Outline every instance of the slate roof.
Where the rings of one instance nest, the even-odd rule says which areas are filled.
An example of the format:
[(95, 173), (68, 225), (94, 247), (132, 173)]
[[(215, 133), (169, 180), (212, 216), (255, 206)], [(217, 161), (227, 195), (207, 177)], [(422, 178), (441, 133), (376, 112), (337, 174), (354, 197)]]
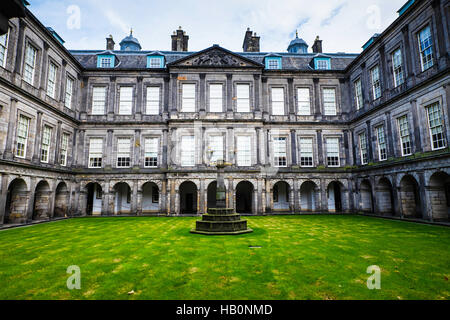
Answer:
[[(324, 56), (331, 57), (331, 70), (343, 70), (360, 54), (334, 53), (319, 54), (315, 53), (294, 53), (280, 52), (276, 53), (266, 52), (232, 52), (235, 54), (251, 60), (260, 64), (264, 64), (264, 58), (272, 53), (282, 57), (282, 64), (283, 70), (293, 71), (306, 70), (312, 70), (310, 63), (314, 57)], [(147, 55), (158, 52), (164, 55), (166, 64), (170, 64), (187, 57), (198, 53), (202, 51), (190, 52), (162, 51), (157, 50), (143, 51), (122, 51), (118, 50), (112, 52), (116, 57), (117, 62), (114, 69), (122, 70), (131, 69), (146, 69), (147, 63)], [(80, 63), (85, 69), (97, 69), (97, 55), (103, 53), (105, 50), (70, 50), (70, 52)]]

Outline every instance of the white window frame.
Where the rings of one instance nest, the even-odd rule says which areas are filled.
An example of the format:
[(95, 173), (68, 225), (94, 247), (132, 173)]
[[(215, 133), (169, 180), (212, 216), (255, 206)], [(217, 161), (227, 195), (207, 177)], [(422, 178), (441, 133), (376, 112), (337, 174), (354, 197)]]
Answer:
[(209, 87), (209, 112), (215, 112), (213, 113), (223, 112), (223, 84), (210, 84)]
[[(92, 136), (89, 140), (89, 149), (88, 164), (88, 168), (102, 168), (103, 164), (103, 138), (93, 137)], [(98, 146), (99, 146), (101, 147), (99, 149)]]
[(65, 106), (69, 109), (71, 109), (72, 105), (73, 88), (74, 80), (68, 76), (67, 75), (66, 79), (65, 98), (65, 102), (64, 100)]
[(236, 136), (236, 162), (237, 166), (244, 167), (248, 167), (252, 165), (252, 155), (251, 136), (247, 135), (238, 135), (240, 136)]
[(208, 148), (208, 152), (211, 152), (211, 156), (209, 160), (210, 163), (215, 162), (219, 160), (223, 160), (224, 162), (224, 139), (223, 135), (210, 135), (209, 138)]
[(119, 91), (119, 103), (118, 114), (121, 115), (132, 115), (133, 109), (133, 86), (120, 86)]
[(299, 162), (301, 167), (313, 167), (314, 165), (314, 147), (313, 143), (314, 141), (313, 137), (300, 137), (299, 146), (300, 147)]
[(160, 58), (152, 57), (154, 58), (149, 58), (149, 68), (161, 68), (162, 62), (161, 64), (162, 59)]
[[(444, 123), (443, 121), (442, 110), (440, 102), (435, 102), (425, 107), (427, 115), (430, 140), (432, 150), (438, 150), (442, 149), (446, 147), (446, 143)], [(430, 110), (435, 107), (437, 107), (435, 111), (433, 111), (434, 119), (430, 118)], [(440, 135), (440, 139), (436, 137), (436, 141), (437, 147), (435, 147), (435, 136)], [(432, 120), (436, 122), (436, 123), (432, 123)], [(437, 132), (438, 129), (441, 132)], [(436, 132), (434, 135), (433, 131)], [(441, 146), (438, 145), (441, 144)]]
[(27, 43), (26, 48), (24, 66), (23, 80), (31, 85), (33, 85), (35, 74), (36, 61), (37, 53), (37, 49), (29, 43)]
[(280, 69), (279, 60), (277, 59), (268, 59), (268, 68), (269, 70), (273, 70)]
[(107, 94), (106, 93), (107, 87), (105, 86), (94, 86), (92, 90), (92, 115), (105, 115), (106, 102), (106, 98)]
[[(417, 35), (418, 41), (418, 45), (419, 53), (421, 64), (421, 68), (422, 72), (427, 70), (433, 66), (434, 65), (433, 44), (433, 39), (430, 25), (427, 25), (427, 26), (423, 28), (419, 31)], [(423, 40), (421, 35), (427, 30), (428, 30), (428, 37), (424, 39)]]
[(403, 61), (401, 48), (399, 48), (392, 53), (392, 63), (393, 71), (394, 87), (397, 87), (403, 84), (404, 82)]
[(236, 84), (236, 112), (244, 113), (248, 113), (251, 111), (250, 108), (250, 85), (248, 84)]
[(379, 160), (382, 161), (388, 160), (387, 159), (387, 150), (386, 137), (384, 127), (383, 125), (376, 127), (377, 137), (377, 143)]
[[(324, 111), (324, 115), (329, 116), (333, 116), (337, 115), (337, 105), (336, 88), (323, 88), (322, 91), (323, 105)], [(333, 100), (329, 99), (329, 98), (333, 97)]]
[(31, 120), (30, 118), (23, 115), (19, 115), (19, 117), (17, 127), (16, 150), (15, 155), (19, 158), (26, 158), (27, 151), (28, 137), (30, 128), (30, 124)]
[[(397, 119), (398, 130), (400, 139), (400, 147), (402, 156), (408, 156), (412, 154), (412, 150), (411, 137), (409, 127), (408, 115), (405, 115), (398, 118)], [(405, 152), (405, 150), (409, 150), (409, 152)]]
[(52, 136), (52, 129), (49, 125), (44, 125), (43, 131), (42, 134), (41, 148), (40, 161), (43, 163), (48, 163), (49, 161), (50, 147)]
[(285, 115), (285, 91), (284, 87), (272, 87), (271, 90), (272, 113), (272, 115), (276, 115), (280, 116)]
[(191, 167), (195, 166), (195, 154), (196, 150), (195, 145), (195, 136), (193, 135), (183, 135), (180, 140), (181, 141), (180, 148), (180, 158), (181, 166), (184, 167)]
[(359, 138), (360, 156), (361, 164), (364, 165), (368, 163), (368, 145), (367, 136), (366, 132), (363, 132), (359, 134)]
[(287, 167), (288, 165), (288, 160), (287, 156), (288, 152), (288, 146), (287, 148), (288, 138), (285, 136), (276, 136), (272, 138), (273, 152), (273, 161), (274, 167)]
[(144, 151), (144, 167), (150, 168), (154, 168), (158, 167), (159, 161), (158, 157), (159, 143), (159, 138), (157, 137), (147, 137), (145, 138)]
[(127, 137), (119, 137), (117, 139), (116, 166), (118, 168), (127, 168), (131, 167), (131, 150), (132, 152), (131, 143), (131, 138)]
[(308, 87), (303, 87), (301, 88), (297, 88), (297, 95), (298, 115), (304, 116), (311, 115), (311, 99), (310, 88)]
[[(330, 167), (340, 167), (340, 151), (339, 138), (337, 137), (328, 137), (325, 139), (326, 143), (326, 150), (327, 166)], [(334, 142), (332, 145), (331, 141), (336, 141), (335, 145)], [(338, 162), (335, 165), (334, 162)], [(337, 161), (335, 161), (336, 159), (337, 157)]]
[(62, 166), (66, 166), (67, 164), (67, 156), (68, 152), (69, 142), (70, 135), (66, 133), (63, 133), (61, 138), (61, 142), (60, 161), (60, 165)]
[(160, 111), (160, 101), (161, 87), (159, 86), (148, 86), (146, 90), (147, 90), (146, 95), (146, 114), (149, 115), (159, 115)]
[(58, 67), (52, 62), (50, 62), (48, 67), (47, 82), (47, 95), (52, 98), (55, 99), (56, 93), (56, 87), (57, 75)]
[(362, 90), (362, 84), (361, 77), (354, 82), (354, 90), (355, 95), (356, 109), (359, 110), (364, 106)]
[(372, 90), (373, 96), (373, 100), (377, 100), (377, 99), (381, 98), (381, 89), (380, 74), (380, 70), (378, 65), (377, 65), (370, 70), (371, 78)]
[[(0, 41), (0, 55), (4, 56), (2, 61), (0, 61), (0, 67), (1, 67), (5, 68), (7, 59), (7, 54), (9, 41), (10, 29), (9, 27), (8, 30), (5, 34), (0, 36), (0, 39), (2, 39), (2, 41)], [(4, 42), (3, 40), (4, 38)]]
[(191, 113), (196, 112), (196, 85), (192, 83), (183, 83), (182, 86), (182, 95), (181, 108), (181, 112), (189, 112)]
[(103, 68), (111, 68), (111, 66), (112, 58), (108, 57), (101, 57), (100, 60), (100, 67)]

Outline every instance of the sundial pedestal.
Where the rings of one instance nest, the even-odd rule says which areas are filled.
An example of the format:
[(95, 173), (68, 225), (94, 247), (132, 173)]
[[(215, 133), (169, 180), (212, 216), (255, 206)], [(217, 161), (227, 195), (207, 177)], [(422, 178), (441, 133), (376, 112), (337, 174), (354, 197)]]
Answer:
[(194, 233), (208, 235), (237, 235), (251, 232), (254, 230), (247, 228), (247, 220), (242, 220), (239, 214), (235, 213), (233, 208), (226, 208), (226, 190), (223, 177), (224, 167), (227, 165), (222, 161), (218, 161), (216, 166), (217, 168), (217, 180), (216, 203), (216, 208), (208, 208), (207, 214), (202, 215), (202, 221), (196, 221), (196, 228), (189, 232)]

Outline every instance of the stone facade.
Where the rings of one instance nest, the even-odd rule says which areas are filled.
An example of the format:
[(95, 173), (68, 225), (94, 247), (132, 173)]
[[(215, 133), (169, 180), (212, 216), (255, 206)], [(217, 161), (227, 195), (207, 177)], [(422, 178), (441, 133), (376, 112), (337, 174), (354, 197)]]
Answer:
[[(222, 159), (231, 164), (225, 171), (226, 205), (244, 214), (317, 213), (332, 212), (361, 213), (448, 222), (450, 211), (450, 152), (448, 147), (450, 106), (448, 16), (450, 0), (415, 2), (359, 55), (311, 53), (262, 53), (254, 49), (239, 54), (216, 46), (197, 52), (187, 52), (187, 36), (181, 29), (176, 32), (186, 43), (167, 52), (114, 51), (110, 42), (108, 51), (68, 51), (27, 9), (25, 18), (10, 18), (6, 60), (0, 71), (0, 224), (23, 223), (28, 221), (90, 215), (176, 215), (205, 213), (214, 200), (216, 172), (211, 160), (214, 137), (221, 137)], [(432, 65), (424, 71), (418, 39), (420, 32), (427, 26), (431, 34)], [(31, 84), (25, 81), (27, 48), (31, 45), (37, 51)], [(90, 143), (95, 137), (101, 140), (101, 164), (93, 168), (90, 157)], [(396, 85), (392, 55), (400, 49), (403, 84)], [(93, 112), (95, 91), (99, 87), (105, 88), (104, 113)], [(131, 112), (121, 113), (121, 88), (131, 88)], [(148, 165), (146, 144), (147, 138), (156, 138), (155, 165)], [(185, 112), (184, 84), (194, 87), (193, 109)], [(242, 85), (248, 85), (248, 113), (240, 110), (238, 98)], [(128, 139), (129, 147), (126, 166), (119, 167), (119, 144)], [(305, 164), (302, 142), (312, 138), (312, 163)], [(50, 98), (48, 90), (50, 64), (56, 67), (54, 96)], [(299, 112), (305, 102), (300, 99), (299, 89), (308, 89), (310, 112)], [(326, 96), (334, 89), (336, 114), (328, 115)], [(430, 128), (430, 106), (435, 106), (440, 119), (439, 128)], [(114, 57), (112, 67), (98, 68), (99, 58), (106, 55)], [(317, 58), (329, 60), (331, 67), (323, 71), (313, 67)], [(211, 88), (221, 84), (220, 105), (214, 104)], [(373, 71), (378, 66), (380, 97), (375, 97)], [(163, 58), (163, 67), (148, 67), (148, 60), (154, 56)], [(271, 56), (282, 62), (278, 69), (267, 68)], [(182, 162), (186, 154), (193, 155), (192, 166)], [(152, 98), (158, 110), (155, 114), (148, 111)], [(194, 136), (190, 146), (183, 145), (185, 136)], [(27, 119), (26, 138), (24, 143), (22, 119)], [(399, 119), (406, 119), (408, 126), (401, 131)], [(274, 140), (284, 141), (283, 151), (276, 147)], [(380, 126), (384, 132), (385, 144), (380, 141)], [(335, 151), (329, 142), (333, 139), (339, 144)], [(149, 87), (160, 93), (150, 98)], [(358, 81), (361, 85), (361, 95), (355, 94)], [(338, 165), (329, 162), (333, 151)], [(49, 146), (45, 133), (51, 131)], [(245, 150), (246, 164), (240, 163)], [(410, 152), (405, 155), (406, 139)], [(283, 93), (281, 97), (273, 94), (275, 90)], [(279, 163), (280, 151), (285, 159)], [(360, 141), (364, 134), (367, 144)]]

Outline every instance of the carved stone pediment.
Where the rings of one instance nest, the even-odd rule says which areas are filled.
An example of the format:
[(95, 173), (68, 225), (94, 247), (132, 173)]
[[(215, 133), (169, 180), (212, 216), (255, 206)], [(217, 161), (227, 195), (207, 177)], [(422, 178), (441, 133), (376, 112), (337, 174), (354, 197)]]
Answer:
[(226, 51), (221, 48), (215, 47), (209, 49), (173, 63), (174, 66), (207, 67), (238, 67), (260, 67), (257, 63), (244, 58), (244, 57), (241, 58), (237, 55)]

